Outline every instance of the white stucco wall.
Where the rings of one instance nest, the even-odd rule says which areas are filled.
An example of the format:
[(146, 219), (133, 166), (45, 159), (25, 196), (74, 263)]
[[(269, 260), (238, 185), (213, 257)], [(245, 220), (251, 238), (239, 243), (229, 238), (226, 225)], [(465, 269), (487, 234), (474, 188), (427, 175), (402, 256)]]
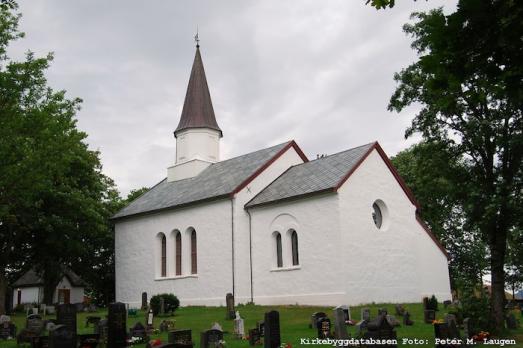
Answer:
[[(34, 286), (36, 287), (23, 287), (19, 288), (21, 291), (21, 299), (20, 303), (25, 304), (40, 303), (40, 299), (43, 294), (43, 290), (38, 287)], [(18, 297), (18, 289), (14, 289), (13, 292), (13, 308), (17, 305)]]
[[(375, 302), (419, 302), (424, 295), (435, 294), (441, 301), (451, 299), (447, 260), (445, 256), (423, 229), (416, 219), (415, 214), (416, 209), (375, 149), (338, 191), (340, 199), (340, 215), (343, 252), (344, 276), (343, 280), (347, 295), (345, 303), (352, 304)], [(372, 218), (372, 204), (379, 199), (385, 203), (388, 211), (388, 218), (384, 218), (384, 225), (380, 230), (376, 227)]]
[[(135, 307), (141, 306), (141, 295), (144, 291), (148, 293), (148, 298), (159, 293), (175, 293), (183, 306), (190, 305), (225, 305), (225, 294), (232, 291), (231, 213), (232, 209), (230, 200), (226, 199), (183, 208), (117, 221), (115, 229), (116, 299)], [(197, 232), (197, 261), (198, 275), (190, 274), (190, 236), (187, 230), (192, 227)], [(160, 278), (160, 245), (157, 237), (158, 233), (165, 233), (167, 240), (167, 278)], [(175, 253), (174, 230), (179, 230), (182, 234), (182, 276), (175, 276)]]
[[(345, 291), (343, 284), (340, 280), (343, 276), (345, 268), (343, 261), (340, 236), (338, 195), (331, 193), (284, 203), (279, 203), (263, 207), (253, 208), (251, 212), (253, 219), (253, 263), (254, 285), (254, 303), (264, 305), (275, 304), (338, 305), (343, 302)], [(290, 229), (296, 229), (298, 236), (299, 266), (292, 266)], [(276, 230), (282, 234), (283, 268), (276, 268), (276, 244), (273, 234)]]
[(210, 162), (216, 162), (220, 160), (219, 144), (220, 138), (220, 133), (216, 130), (205, 128), (191, 128), (178, 132), (176, 139), (176, 159), (175, 163), (179, 164), (194, 159), (199, 159)]
[(235, 219), (234, 224), (234, 235), (235, 273), (235, 290), (234, 294), (236, 303), (245, 303), (251, 301), (250, 268), (250, 253), (249, 218), (247, 213), (244, 208), (245, 204), (278, 177), (291, 166), (296, 164), (303, 163), (303, 159), (298, 154), (294, 148), (291, 147), (279, 157), (244, 188), (235, 195), (234, 202), (234, 214)]
[(82, 303), (84, 299), (84, 288), (82, 287), (73, 287), (67, 277), (64, 277), (57, 286), (55, 292), (53, 296), (53, 303), (58, 303), (58, 289), (69, 289), (70, 291), (70, 303)]

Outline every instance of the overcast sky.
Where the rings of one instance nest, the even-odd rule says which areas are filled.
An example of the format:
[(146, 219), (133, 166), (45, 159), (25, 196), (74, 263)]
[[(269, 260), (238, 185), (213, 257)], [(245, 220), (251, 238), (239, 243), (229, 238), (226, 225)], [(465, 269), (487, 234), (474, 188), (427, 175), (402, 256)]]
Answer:
[(234, 1), (60, 0), (18, 0), (22, 14), (21, 29), (27, 37), (11, 46), (11, 56), (20, 57), (29, 49), (41, 55), (54, 51), (55, 59), (47, 75), (53, 88), (67, 90), (68, 96), (84, 99), (82, 110), (77, 115), (79, 128), (88, 133), (88, 146), (101, 151), (104, 173), (113, 178), (122, 194), (143, 186), (152, 186), (166, 176), (166, 168), (174, 163), (175, 145), (173, 134), (179, 120), (195, 51), (194, 36), (198, 25), (203, 60), (217, 121), (224, 134), (221, 143), (222, 160), (292, 139), (296, 141), (310, 159), (319, 154), (330, 154), (373, 141), (378, 140), (390, 157), (418, 139), (404, 140), (404, 132), (416, 111), (415, 106), (399, 114), (387, 112), (386, 107), (394, 88), (393, 74), (412, 63), (417, 57), (410, 47), (411, 39), (402, 32), (402, 25), (409, 21), (410, 13), (445, 5), (446, 13), (455, 9), (455, 1), (402, 1), (393, 9), (377, 11), (362, 0), (319, 1), (243, 0)]

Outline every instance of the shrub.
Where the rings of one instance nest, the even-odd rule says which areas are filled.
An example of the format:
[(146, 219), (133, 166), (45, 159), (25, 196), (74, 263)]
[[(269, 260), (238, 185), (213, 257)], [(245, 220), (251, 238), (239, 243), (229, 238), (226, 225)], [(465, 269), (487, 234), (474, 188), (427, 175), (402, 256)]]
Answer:
[(172, 315), (179, 306), (180, 304), (179, 299), (173, 294), (163, 293), (165, 294), (159, 294), (152, 297), (150, 301), (150, 305), (153, 311), (154, 315), (158, 315), (160, 312), (160, 298), (164, 298), (164, 305), (165, 313), (169, 313)]
[(461, 300), (463, 318), (470, 318), (470, 322), (473, 332), (476, 333), (482, 331), (489, 331), (491, 328), (490, 322), (489, 299), (487, 295), (482, 291), (479, 292), (470, 287), (463, 289), (463, 294)]
[(430, 299), (428, 301), (427, 305), (427, 309), (430, 310), (438, 311), (438, 302), (436, 297), (434, 296), (436, 295), (432, 295)]

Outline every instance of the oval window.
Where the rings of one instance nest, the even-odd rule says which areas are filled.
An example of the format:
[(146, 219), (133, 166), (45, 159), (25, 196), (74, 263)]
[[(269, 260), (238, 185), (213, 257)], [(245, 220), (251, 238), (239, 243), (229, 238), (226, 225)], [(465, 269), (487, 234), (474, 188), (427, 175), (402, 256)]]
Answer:
[(383, 217), (382, 212), (378, 204), (375, 201), (372, 206), (373, 210), (372, 212), (372, 216), (374, 223), (378, 229), (381, 228), (383, 220)]

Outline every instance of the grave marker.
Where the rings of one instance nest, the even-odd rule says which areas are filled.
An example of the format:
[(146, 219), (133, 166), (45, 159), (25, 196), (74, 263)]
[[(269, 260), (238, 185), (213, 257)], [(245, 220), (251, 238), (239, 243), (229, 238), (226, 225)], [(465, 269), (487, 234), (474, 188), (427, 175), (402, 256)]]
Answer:
[(226, 319), (231, 320), (235, 318), (234, 299), (234, 297), (232, 293), (227, 293), (226, 296)]
[(181, 348), (191, 348), (193, 347), (192, 336), (192, 331), (190, 330), (175, 330), (173, 331), (169, 331), (168, 336), (168, 342), (176, 345), (176, 347)]
[(320, 318), (317, 322), (317, 337), (321, 339), (331, 338), (331, 324), (330, 319), (329, 319), (325, 317), (324, 318)]
[(127, 327), (126, 323), (127, 315), (126, 307), (124, 303), (117, 302), (109, 304), (108, 317), (108, 347), (114, 348), (127, 347)]
[(364, 321), (370, 321), (371, 318), (370, 313), (370, 309), (368, 308), (362, 308), (361, 311), (361, 320)]
[(200, 347), (203, 348), (214, 348), (218, 346), (223, 339), (223, 332), (219, 330), (211, 329), (205, 331), (201, 333), (200, 338)]
[(58, 324), (53, 330), (49, 332), (49, 348), (76, 348), (77, 343), (76, 338), (76, 332), (72, 331), (67, 325), (63, 324)]
[(264, 336), (264, 348), (279, 348), (281, 344), (279, 313), (276, 311), (271, 311), (266, 313), (265, 312), (264, 323), (265, 323), (264, 327), (265, 331)]
[(146, 310), (148, 306), (148, 299), (147, 292), (142, 292), (142, 301), (141, 308), (142, 310)]
[(256, 345), (261, 344), (261, 338), (260, 331), (256, 328), (249, 330), (249, 345), (253, 346)]
[(338, 307), (334, 309), (334, 334), (336, 339), (348, 339), (349, 337), (346, 325), (346, 320), (350, 320), (347, 317), (345, 312), (343, 308), (339, 307)]
[[(57, 325), (62, 325), (66, 326), (69, 332), (73, 333), (74, 337), (74, 340), (76, 340), (77, 328), (77, 309), (75, 305), (69, 304), (62, 304), (57, 306), (56, 313), (56, 321)], [(65, 335), (64, 331), (62, 328), (59, 334)]]

